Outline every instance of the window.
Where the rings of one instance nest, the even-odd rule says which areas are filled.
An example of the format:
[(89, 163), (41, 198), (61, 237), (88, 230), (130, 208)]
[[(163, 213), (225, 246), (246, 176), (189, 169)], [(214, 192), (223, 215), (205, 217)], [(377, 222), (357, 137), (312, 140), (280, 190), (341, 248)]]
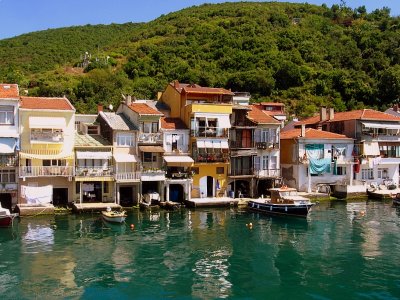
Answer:
[(66, 161), (64, 160), (43, 160), (43, 166), (66, 166)]
[(178, 135), (176, 134), (172, 134), (172, 150), (177, 150), (178, 148)]
[(145, 133), (157, 133), (158, 131), (158, 122), (143, 122), (142, 125), (142, 132)]
[(106, 182), (103, 182), (103, 193), (107, 194), (109, 191), (109, 186), (108, 182), (104, 181)]
[(14, 124), (14, 108), (13, 106), (9, 106), (1, 105), (0, 108), (0, 124), (6, 125), (10, 125)]
[(216, 170), (216, 174), (224, 174), (224, 167), (217, 167)]
[(15, 183), (16, 181), (16, 177), (15, 170), (0, 170), (0, 182), (5, 183)]
[(143, 152), (143, 162), (156, 162), (157, 160), (157, 155), (155, 153), (149, 152)]
[(132, 134), (117, 133), (117, 145), (123, 147), (127, 147), (134, 146), (134, 139)]
[(197, 167), (192, 167), (190, 170), (195, 174), (199, 174), (199, 168)]
[(388, 169), (386, 168), (378, 168), (378, 172), (377, 177), (380, 179), (388, 179)]
[(363, 169), (361, 170), (362, 180), (367, 180), (374, 179), (373, 174), (373, 169)]
[(268, 142), (269, 140), (269, 131), (268, 129), (264, 129), (262, 130), (261, 131), (261, 142)]
[(268, 168), (268, 156), (262, 156), (262, 168), (263, 170), (267, 170)]
[(346, 175), (346, 167), (338, 167), (340, 166), (336, 167), (336, 174), (334, 175)]
[(75, 188), (76, 190), (76, 194), (79, 194), (80, 192), (80, 186), (81, 182), (76, 182)]

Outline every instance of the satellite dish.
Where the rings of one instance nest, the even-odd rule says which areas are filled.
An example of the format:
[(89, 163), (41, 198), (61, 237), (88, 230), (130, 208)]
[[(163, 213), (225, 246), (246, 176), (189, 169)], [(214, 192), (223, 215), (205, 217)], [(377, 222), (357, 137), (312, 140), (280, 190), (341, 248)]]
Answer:
[(112, 111), (113, 109), (113, 105), (111, 103), (109, 106), (109, 110)]

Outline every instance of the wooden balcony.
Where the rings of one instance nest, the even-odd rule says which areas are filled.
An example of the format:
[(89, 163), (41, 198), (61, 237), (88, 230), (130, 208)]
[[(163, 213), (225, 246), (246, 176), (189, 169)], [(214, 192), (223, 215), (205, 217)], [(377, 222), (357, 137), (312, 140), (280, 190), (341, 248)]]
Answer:
[(119, 172), (114, 174), (115, 180), (118, 182), (133, 182), (140, 181), (141, 176), (141, 172)]

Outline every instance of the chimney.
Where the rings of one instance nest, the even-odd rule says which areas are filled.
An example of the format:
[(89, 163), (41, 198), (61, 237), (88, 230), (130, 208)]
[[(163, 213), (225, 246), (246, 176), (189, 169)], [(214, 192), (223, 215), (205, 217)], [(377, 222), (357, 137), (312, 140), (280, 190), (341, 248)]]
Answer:
[(97, 104), (97, 112), (99, 113), (103, 111), (103, 105), (101, 104)]
[(301, 132), (300, 137), (305, 137), (306, 133), (305, 135), (305, 124), (301, 124)]
[(179, 88), (179, 82), (180, 81), (176, 80), (174, 82), (174, 88), (177, 89)]
[(327, 119), (327, 112), (326, 107), (321, 107), (320, 110), (320, 119), (321, 123), (322, 121), (326, 121)]
[(131, 95), (127, 95), (126, 99), (126, 103), (129, 107), (132, 103), (132, 99)]
[(329, 111), (329, 120), (334, 120), (334, 108), (330, 108)]
[(394, 104), (393, 107), (393, 111), (398, 112), (399, 106), (398, 108), (398, 104)]

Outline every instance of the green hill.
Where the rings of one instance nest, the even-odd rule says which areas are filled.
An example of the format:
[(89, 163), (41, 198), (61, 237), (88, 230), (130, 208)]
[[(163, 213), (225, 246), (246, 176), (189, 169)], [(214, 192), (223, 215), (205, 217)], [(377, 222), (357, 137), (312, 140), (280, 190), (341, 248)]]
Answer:
[[(337, 5), (330, 7), (305, 4), (245, 2), (239, 3), (209, 4), (193, 7), (163, 16), (149, 23), (112, 25), (83, 26), (48, 30), (26, 34), (10, 39), (0, 40), (0, 80), (9, 83), (16, 82), (31, 95), (52, 96), (67, 95), (79, 112), (94, 112), (97, 102), (118, 104), (122, 93), (129, 93), (139, 98), (155, 98), (158, 91), (163, 90), (167, 83), (176, 79), (182, 82), (193, 82), (206, 86), (219, 86), (252, 93), (254, 100), (277, 100), (286, 103), (291, 113), (301, 116), (313, 114), (320, 105), (329, 105), (340, 111), (366, 106), (383, 109), (400, 96), (400, 18), (390, 16), (390, 9), (384, 8), (367, 13), (364, 6), (354, 9)], [(85, 51), (91, 54), (90, 65), (84, 70), (80, 68)]]

